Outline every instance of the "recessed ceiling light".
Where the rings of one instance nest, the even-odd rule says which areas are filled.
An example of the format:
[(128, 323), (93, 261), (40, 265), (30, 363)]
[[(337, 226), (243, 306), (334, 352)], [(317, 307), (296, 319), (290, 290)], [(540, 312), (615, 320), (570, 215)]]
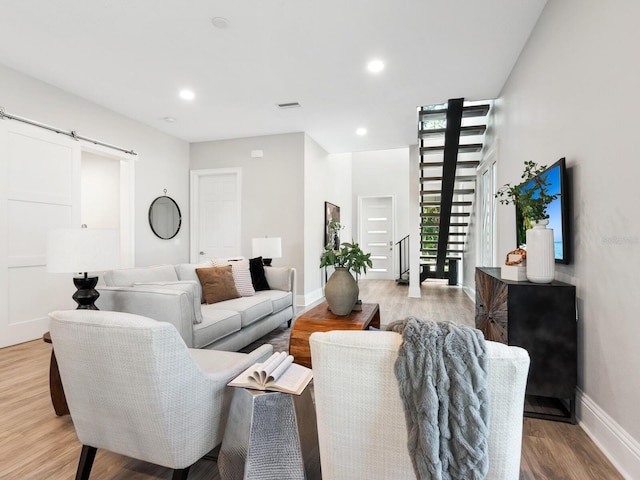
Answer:
[(213, 26), (219, 29), (224, 29), (228, 28), (229, 24), (229, 20), (223, 17), (213, 17), (211, 20)]
[(380, 60), (377, 59), (370, 61), (367, 66), (367, 69), (372, 73), (377, 73), (381, 72), (384, 68), (384, 63)]
[(164, 116), (162, 120), (168, 123), (175, 123), (176, 121), (177, 120), (173, 117), (167, 116), (165, 118)]
[(360, 136), (363, 136), (367, 134), (367, 129), (361, 127), (356, 130), (356, 134)]
[(195, 95), (193, 91), (186, 89), (184, 89), (179, 92), (180, 99), (181, 98), (185, 100), (193, 100), (195, 97)]

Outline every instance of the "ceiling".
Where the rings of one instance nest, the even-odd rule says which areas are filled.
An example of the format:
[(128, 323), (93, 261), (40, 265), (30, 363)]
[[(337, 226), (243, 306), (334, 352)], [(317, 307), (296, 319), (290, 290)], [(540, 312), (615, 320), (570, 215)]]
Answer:
[[(350, 152), (404, 147), (417, 143), (416, 107), (458, 97), (479, 100), (497, 97), (547, 0), (151, 0), (1, 0), (0, 63), (27, 74), (188, 142), (194, 142), (304, 131), (330, 153)], [(385, 61), (383, 72), (371, 75), (365, 66), (374, 58)], [(187, 102), (177, 96), (182, 88), (192, 88), (196, 99)], [(301, 108), (279, 109), (277, 103), (300, 102)], [(226, 28), (216, 28), (211, 19), (222, 16), (227, 22)], [(361, 137), (354, 133), (361, 126), (369, 132)]]

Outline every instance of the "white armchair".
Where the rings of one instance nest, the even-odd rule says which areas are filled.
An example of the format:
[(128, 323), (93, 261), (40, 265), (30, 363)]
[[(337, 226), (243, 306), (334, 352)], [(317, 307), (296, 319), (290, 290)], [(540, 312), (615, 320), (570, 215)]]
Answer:
[[(415, 479), (407, 445), (407, 433), (403, 406), (393, 368), (403, 338), (395, 332), (348, 331), (315, 332), (310, 337), (322, 475), (324, 480), (391, 479)], [(524, 349), (487, 341), (490, 411), (488, 444), (489, 464), (488, 480), (515, 480), (519, 478), (523, 415), (524, 396), (529, 365), (529, 355)]]
[(70, 412), (78, 438), (83, 445), (76, 479), (88, 479), (97, 448), (103, 449), (174, 469), (173, 479), (186, 479), (190, 466), (221, 443), (232, 394), (228, 381), (255, 362), (261, 361), (272, 353), (272, 345), (263, 345), (248, 355), (231, 352), (188, 349), (173, 325), (132, 314), (105, 311), (75, 310), (50, 312), (50, 332)]

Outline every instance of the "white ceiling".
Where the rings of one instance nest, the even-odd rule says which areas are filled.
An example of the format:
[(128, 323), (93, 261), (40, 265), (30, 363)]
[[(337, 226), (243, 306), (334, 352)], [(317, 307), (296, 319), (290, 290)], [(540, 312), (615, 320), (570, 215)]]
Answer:
[[(330, 153), (397, 148), (417, 143), (416, 107), (457, 97), (478, 100), (497, 97), (547, 0), (127, 0), (1, 0), (0, 5), (0, 63), (23, 72), (172, 135), (191, 142), (304, 131)], [(368, 60), (379, 58), (387, 64), (383, 72), (374, 76), (365, 69)], [(197, 96), (191, 103), (178, 98), (179, 89), (191, 87)], [(227, 29), (215, 29), (210, 19), (222, 16), (230, 22)], [(303, 108), (279, 110), (276, 103), (299, 102)], [(354, 134), (357, 127), (368, 128), (368, 135), (360, 137)], [(162, 120), (174, 116), (174, 124)]]

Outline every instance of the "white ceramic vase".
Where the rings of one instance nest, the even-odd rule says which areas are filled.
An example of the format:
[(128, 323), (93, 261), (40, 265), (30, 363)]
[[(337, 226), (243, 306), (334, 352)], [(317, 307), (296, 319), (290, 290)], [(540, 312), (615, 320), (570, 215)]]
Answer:
[(526, 274), (529, 281), (535, 283), (549, 283), (554, 280), (555, 272), (555, 264), (554, 245), (553, 230), (545, 227), (549, 224), (547, 219), (536, 222), (532, 222), (533, 228), (526, 231)]
[(325, 286), (325, 298), (332, 313), (336, 315), (343, 316), (347, 315), (351, 313), (358, 299), (359, 290), (356, 282), (354, 278), (347, 267), (336, 267), (334, 272), (329, 278)]

